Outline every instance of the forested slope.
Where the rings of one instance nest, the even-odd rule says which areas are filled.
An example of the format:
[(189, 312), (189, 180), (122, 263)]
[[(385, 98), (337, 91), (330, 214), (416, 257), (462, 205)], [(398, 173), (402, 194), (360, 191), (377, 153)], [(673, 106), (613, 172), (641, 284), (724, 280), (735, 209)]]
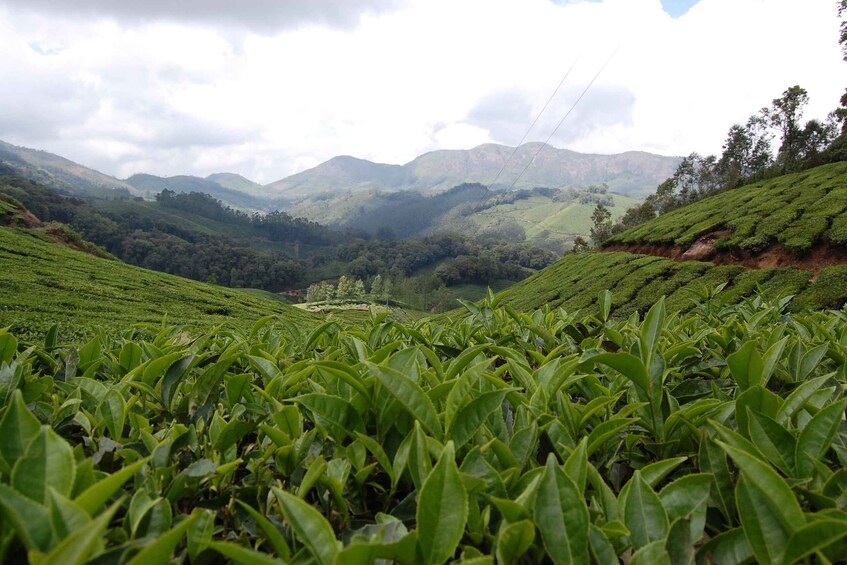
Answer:
[(225, 323), (246, 328), (263, 316), (276, 314), (306, 328), (317, 323), (317, 317), (277, 300), (257, 296), (247, 291), (201, 283), (128, 265), (116, 260), (101, 258), (57, 243), (38, 230), (0, 227), (0, 286), (2, 293), (0, 304), (0, 327), (10, 326), (20, 334), (43, 334), (55, 323), (60, 323), (60, 334), (66, 338), (82, 338), (99, 326), (112, 333), (120, 332), (137, 324), (161, 324), (165, 318), (171, 324), (186, 324), (206, 328)]

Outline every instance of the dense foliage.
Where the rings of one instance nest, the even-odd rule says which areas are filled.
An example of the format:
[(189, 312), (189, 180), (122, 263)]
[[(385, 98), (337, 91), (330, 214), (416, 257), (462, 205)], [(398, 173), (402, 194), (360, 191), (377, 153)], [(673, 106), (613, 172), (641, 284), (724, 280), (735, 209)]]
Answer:
[[(317, 319), (282, 302), (274, 294), (219, 287), (142, 269), (114, 260), (106, 260), (59, 245), (41, 232), (0, 228), (0, 328), (10, 326), (19, 334), (43, 336), (54, 322), (60, 322), (61, 337), (79, 339), (90, 335), (97, 328), (104, 328), (113, 333), (136, 324), (160, 324), (165, 315), (171, 323), (188, 324), (201, 329), (224, 323), (249, 327), (257, 318), (270, 313), (283, 314), (305, 327), (316, 324)], [(0, 198), (0, 213), (4, 207)]]
[(473, 280), (480, 283), (489, 283), (496, 279), (520, 280), (535, 270), (552, 263), (556, 256), (547, 250), (502, 242), (476, 242), (467, 237), (455, 234), (431, 236), (417, 240), (388, 241), (363, 239), (352, 233), (339, 233), (304, 219), (293, 218), (281, 211), (259, 214), (249, 214), (223, 206), (220, 201), (201, 193), (176, 193), (167, 189), (159, 194), (155, 203), (136, 200), (88, 201), (65, 196), (31, 181), (11, 175), (0, 176), (0, 194), (6, 194), (21, 202), (41, 220), (61, 222), (70, 225), (84, 237), (122, 260), (131, 264), (196, 280), (214, 282), (223, 286), (256, 288), (274, 292), (307, 286), (309, 282), (346, 274), (367, 280), (380, 272), (393, 278), (414, 276), (418, 270), (435, 265), (444, 259), (470, 256), (472, 262), (493, 264), (492, 278), (463, 274), (443, 282), (451, 284)]
[(836, 163), (719, 193), (695, 204), (664, 214), (656, 219), (611, 238), (610, 242), (631, 243), (637, 242), (690, 244), (702, 234), (725, 228), (732, 229), (732, 234), (716, 242), (718, 246), (755, 251), (764, 249), (772, 243), (779, 242), (789, 249), (800, 252), (809, 250), (815, 243), (822, 242), (837, 245), (847, 245), (847, 163)]
[(368, 563), (383, 558), (403, 563), (443, 563), (454, 558), (482, 563), (619, 563), (793, 563), (808, 558), (827, 563), (847, 558), (845, 383), (847, 313), (785, 314), (783, 305), (756, 298), (728, 308), (706, 300), (684, 316), (667, 315), (662, 299), (643, 318), (609, 319), (613, 298), (603, 291), (592, 314), (574, 315), (561, 310), (520, 314), (491, 298), (454, 322), (401, 325), (375, 317), (355, 329), (328, 322), (309, 332), (284, 319), (262, 318), (248, 333), (221, 328), (204, 333), (187, 326), (166, 328), (146, 340), (133, 330), (76, 344), (60, 343), (51, 331), (44, 342), (30, 345), (0, 331), (0, 557), (4, 562), (143, 563), (177, 559), (192, 563), (233, 562)]
[(564, 308), (569, 311), (594, 307), (600, 290), (609, 289), (613, 292), (613, 313), (618, 316), (628, 316), (634, 312), (645, 313), (658, 296), (666, 295), (668, 311), (685, 312), (691, 309), (697, 297), (705, 297), (707, 288), (726, 285), (719, 299), (731, 305), (760, 291), (777, 298), (796, 296), (789, 306), (791, 310), (841, 308), (847, 301), (847, 265), (836, 265), (823, 268), (816, 278), (812, 272), (793, 268), (768, 268), (749, 270), (737, 265), (716, 266), (711, 263), (692, 261), (679, 262), (659, 257), (638, 255), (622, 252), (569, 254), (552, 266), (508, 288), (503, 294), (503, 302), (521, 311), (528, 311), (546, 306)]

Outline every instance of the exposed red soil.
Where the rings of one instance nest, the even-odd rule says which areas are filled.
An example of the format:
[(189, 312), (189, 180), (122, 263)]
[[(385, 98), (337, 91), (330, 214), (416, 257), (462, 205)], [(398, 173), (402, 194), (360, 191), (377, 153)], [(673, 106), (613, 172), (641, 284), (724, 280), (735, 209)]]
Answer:
[(24, 228), (33, 228), (40, 227), (43, 223), (33, 214), (25, 209), (20, 209), (10, 214), (0, 217), (0, 225)]
[(678, 261), (694, 260), (711, 262), (717, 265), (740, 265), (748, 269), (756, 269), (781, 267), (793, 267), (813, 272), (816, 277), (822, 268), (835, 265), (847, 264), (847, 248), (819, 242), (809, 250), (801, 254), (788, 249), (778, 242), (759, 252), (750, 252), (738, 249), (716, 249), (713, 243), (731, 232), (725, 230), (707, 234), (688, 247), (670, 244), (647, 243), (635, 244), (614, 244), (603, 247), (604, 252), (623, 251), (631, 253), (658, 256)]

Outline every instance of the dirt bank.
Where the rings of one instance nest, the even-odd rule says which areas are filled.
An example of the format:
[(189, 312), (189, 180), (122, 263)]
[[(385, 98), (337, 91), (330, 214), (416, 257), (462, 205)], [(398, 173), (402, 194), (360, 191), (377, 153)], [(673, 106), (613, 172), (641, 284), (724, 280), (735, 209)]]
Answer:
[(688, 247), (670, 244), (647, 243), (635, 244), (614, 244), (603, 247), (603, 252), (622, 251), (631, 253), (658, 256), (678, 261), (694, 260), (711, 262), (717, 265), (740, 265), (750, 269), (785, 267), (793, 267), (814, 272), (816, 276), (822, 268), (835, 265), (847, 264), (847, 248), (821, 243), (817, 244), (807, 251), (800, 253), (788, 249), (778, 242), (759, 252), (750, 252), (739, 249), (717, 249), (714, 244), (717, 240), (729, 234), (728, 230), (708, 234), (700, 238), (693, 244)]

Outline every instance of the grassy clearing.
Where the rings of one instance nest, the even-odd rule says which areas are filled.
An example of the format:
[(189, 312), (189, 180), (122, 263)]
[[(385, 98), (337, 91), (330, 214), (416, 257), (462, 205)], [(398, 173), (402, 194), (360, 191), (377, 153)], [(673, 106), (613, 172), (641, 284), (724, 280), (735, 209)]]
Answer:
[(824, 166), (727, 191), (671, 212), (613, 237), (609, 243), (653, 243), (689, 245), (703, 234), (722, 228), (731, 228), (732, 234), (715, 242), (719, 248), (741, 249), (753, 252), (761, 250), (778, 241), (791, 251), (804, 252), (820, 241), (843, 246), (847, 241), (847, 163), (841, 162)]
[(99, 327), (118, 332), (136, 323), (161, 324), (164, 318), (171, 324), (190, 324), (205, 328), (225, 323), (246, 327), (267, 314), (278, 314), (304, 326), (315, 325), (318, 319), (310, 314), (286, 305), (281, 301), (247, 291), (210, 285), (127, 265), (115, 260), (102, 259), (43, 240), (28, 232), (0, 227), (0, 286), (2, 293), (0, 304), (0, 327), (11, 326), (14, 331), (28, 335), (42, 335), (55, 323), (59, 323), (62, 337), (82, 339)]

